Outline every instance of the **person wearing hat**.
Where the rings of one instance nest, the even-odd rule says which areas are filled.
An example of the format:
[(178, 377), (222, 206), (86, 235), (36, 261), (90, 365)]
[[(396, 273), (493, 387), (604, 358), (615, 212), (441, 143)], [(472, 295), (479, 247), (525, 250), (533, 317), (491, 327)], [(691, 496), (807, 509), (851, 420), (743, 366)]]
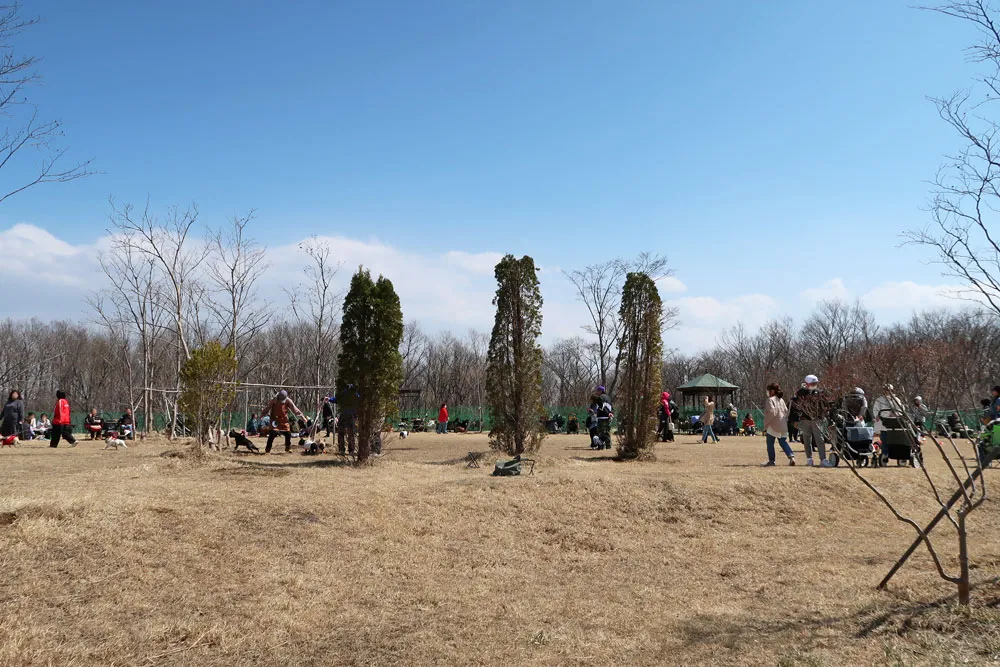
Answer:
[(827, 460), (825, 441), (823, 435), (822, 422), (827, 412), (827, 401), (824, 393), (819, 387), (819, 378), (814, 375), (808, 375), (804, 380), (804, 387), (797, 392), (796, 399), (796, 405), (799, 415), (798, 428), (800, 432), (805, 449), (807, 466), (814, 466), (813, 455), (813, 449), (818, 450), (821, 467), (833, 467), (832, 463)]
[(280, 434), (285, 437), (285, 452), (291, 452), (291, 431), (288, 414), (289, 410), (299, 418), (305, 420), (305, 417), (290, 398), (286, 390), (280, 390), (276, 395), (267, 405), (264, 412), (270, 416), (271, 429), (268, 436), (264, 453), (270, 453), (275, 438)]

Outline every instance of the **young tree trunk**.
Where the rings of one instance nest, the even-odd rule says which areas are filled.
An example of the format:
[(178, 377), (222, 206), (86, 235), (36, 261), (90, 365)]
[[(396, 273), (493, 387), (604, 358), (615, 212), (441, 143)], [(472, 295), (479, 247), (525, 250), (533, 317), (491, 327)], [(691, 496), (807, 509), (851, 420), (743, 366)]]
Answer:
[(966, 515), (965, 511), (960, 511), (957, 516), (958, 528), (959, 552), (959, 562), (960, 570), (958, 588), (958, 592), (959, 604), (968, 606), (970, 602), (970, 573), (967, 542)]

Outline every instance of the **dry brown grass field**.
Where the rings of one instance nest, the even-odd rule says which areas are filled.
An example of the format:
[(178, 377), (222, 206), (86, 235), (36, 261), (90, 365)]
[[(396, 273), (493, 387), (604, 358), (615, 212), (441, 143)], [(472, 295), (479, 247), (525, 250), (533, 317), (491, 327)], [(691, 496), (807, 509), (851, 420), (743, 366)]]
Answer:
[[(485, 436), (421, 434), (393, 442), (374, 466), (355, 469), (336, 456), (210, 454), (200, 461), (161, 456), (178, 445), (149, 439), (125, 451), (101, 451), (102, 442), (54, 450), (34, 441), (0, 453), (0, 665), (920, 665), (987, 664), (1000, 661), (1000, 519), (993, 501), (973, 515), (974, 606), (956, 608), (953, 587), (938, 580), (924, 552), (910, 562), (886, 593), (873, 588), (912, 537), (847, 470), (799, 466), (761, 469), (765, 446), (760, 438), (731, 438), (706, 446), (691, 435), (658, 447), (656, 463), (619, 463), (586, 447), (586, 436), (548, 437), (533, 476), (491, 478), (490, 467), (468, 469), (465, 453), (488, 450)], [(913, 470), (890, 468), (873, 472), (878, 483), (924, 520), (934, 512)], [(939, 543), (951, 558), (954, 540)], [(1000, 471), (987, 475), (1000, 486)]]

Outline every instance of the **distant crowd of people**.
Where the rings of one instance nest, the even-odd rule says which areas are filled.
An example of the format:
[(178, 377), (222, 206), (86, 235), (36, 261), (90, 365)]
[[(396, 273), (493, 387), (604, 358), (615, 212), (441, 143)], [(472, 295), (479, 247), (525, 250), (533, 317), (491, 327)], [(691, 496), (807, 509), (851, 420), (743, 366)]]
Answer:
[[(70, 404), (65, 391), (60, 390), (56, 392), (56, 401), (51, 420), (47, 413), (42, 413), (36, 418), (35, 412), (26, 412), (24, 400), (19, 390), (12, 390), (0, 414), (0, 434), (5, 444), (12, 444), (18, 440), (27, 441), (43, 439), (49, 441), (51, 447), (58, 447), (59, 443), (64, 440), (72, 447), (78, 445), (73, 433)], [(94, 407), (84, 419), (83, 429), (90, 440), (107, 438), (112, 435), (120, 439), (133, 439), (135, 427), (134, 417), (131, 408), (127, 408), (122, 416), (113, 422), (105, 420)]]

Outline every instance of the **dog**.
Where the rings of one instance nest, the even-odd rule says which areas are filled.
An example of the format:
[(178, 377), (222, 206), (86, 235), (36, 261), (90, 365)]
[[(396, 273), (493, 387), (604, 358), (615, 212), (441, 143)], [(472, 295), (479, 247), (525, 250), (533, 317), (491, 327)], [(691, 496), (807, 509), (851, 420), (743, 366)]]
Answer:
[(18, 439), (16, 435), (5, 436), (0, 442), (0, 446), (14, 447)]
[(261, 454), (260, 449), (254, 445), (252, 441), (243, 433), (233, 430), (229, 432), (229, 437), (233, 439), (235, 443), (233, 450), (234, 453), (242, 446), (254, 454)]
[(400, 439), (404, 439), (403, 440), (407, 439), (408, 435), (409, 435), (408, 431), (404, 430), (403, 430), (399, 432)]
[(127, 446), (124, 440), (118, 438), (116, 433), (114, 433), (109, 435), (105, 441), (107, 443), (103, 450), (112, 449), (117, 450), (120, 448), (127, 449)]
[(316, 455), (325, 453), (325, 444), (321, 441), (317, 442), (309, 439), (302, 438), (298, 443), (303, 455)]

